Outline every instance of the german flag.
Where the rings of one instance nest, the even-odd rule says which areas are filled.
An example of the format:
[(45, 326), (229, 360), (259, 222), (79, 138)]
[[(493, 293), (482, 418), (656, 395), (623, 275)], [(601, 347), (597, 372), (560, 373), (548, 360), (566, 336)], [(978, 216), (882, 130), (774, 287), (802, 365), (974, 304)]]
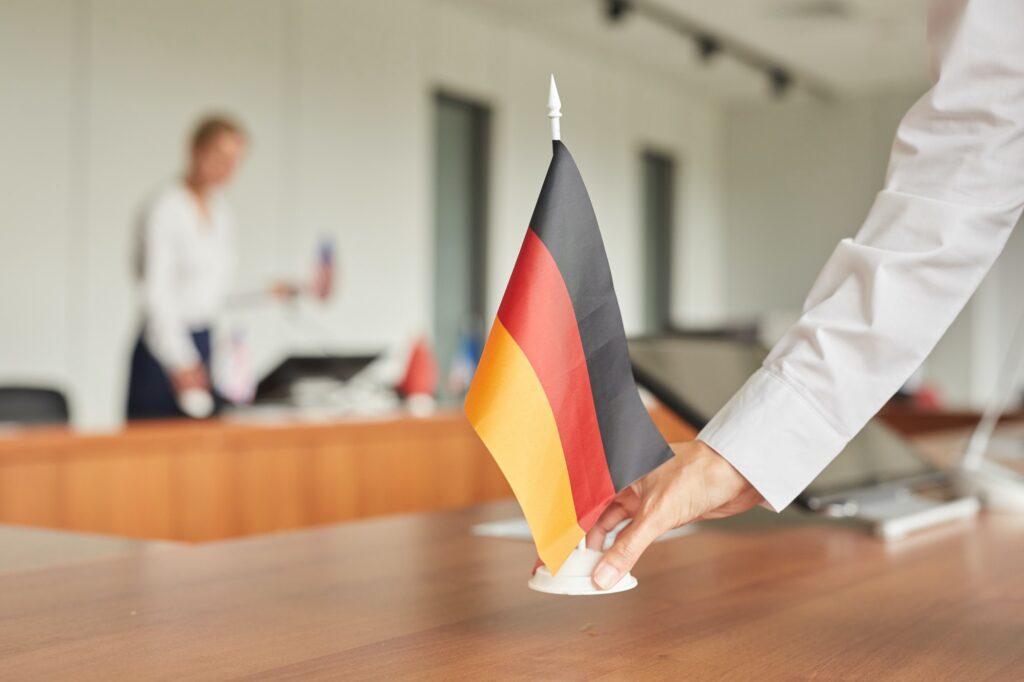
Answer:
[(542, 560), (553, 575), (617, 493), (671, 457), (671, 452), (642, 405), (632, 374), (622, 320), (600, 231), (586, 188), (570, 152), (560, 141), (554, 141), (554, 153), (531, 222), (465, 402), (466, 415), (503, 472), (523, 510)]

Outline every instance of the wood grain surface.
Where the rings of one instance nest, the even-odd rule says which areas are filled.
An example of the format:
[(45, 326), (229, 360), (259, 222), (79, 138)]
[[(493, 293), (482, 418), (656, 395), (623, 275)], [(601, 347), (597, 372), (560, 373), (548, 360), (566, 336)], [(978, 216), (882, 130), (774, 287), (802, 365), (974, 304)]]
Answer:
[(1013, 680), (1024, 676), (1024, 519), (988, 516), (888, 545), (854, 529), (791, 523), (756, 509), (751, 521), (767, 518), (770, 525), (723, 524), (702, 526), (695, 534), (654, 544), (636, 570), (639, 588), (618, 595), (570, 598), (532, 593), (525, 584), (534, 556), (531, 544), (471, 536), (471, 524), (514, 514), (512, 503), (497, 503), (474, 509), (402, 516), (127, 556), (0, 577), (0, 678), (5, 679), (467, 679), (718, 679)]

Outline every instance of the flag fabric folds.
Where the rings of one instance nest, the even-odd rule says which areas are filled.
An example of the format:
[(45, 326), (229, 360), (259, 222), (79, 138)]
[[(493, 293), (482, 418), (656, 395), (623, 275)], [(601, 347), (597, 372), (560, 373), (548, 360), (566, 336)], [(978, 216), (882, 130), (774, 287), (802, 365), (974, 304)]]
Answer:
[(600, 231), (586, 188), (570, 153), (560, 141), (554, 141), (554, 153), (531, 222), (466, 399), (466, 415), (503, 472), (523, 510), (541, 559), (554, 574), (617, 493), (671, 457), (670, 449), (654, 425), (640, 399), (631, 370), (622, 320)]

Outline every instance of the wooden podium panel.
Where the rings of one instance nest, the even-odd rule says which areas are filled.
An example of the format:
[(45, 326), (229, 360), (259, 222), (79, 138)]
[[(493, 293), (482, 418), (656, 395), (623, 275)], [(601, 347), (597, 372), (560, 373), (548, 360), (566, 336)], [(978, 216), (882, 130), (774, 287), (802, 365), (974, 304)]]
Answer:
[(424, 419), (401, 416), (378, 420), (271, 426), (241, 425), (223, 421), (197, 423), (167, 422), (132, 425), (120, 433), (108, 435), (79, 435), (64, 431), (35, 432), (0, 440), (0, 522), (149, 538), (204, 541), (388, 514), (465, 506), (510, 495), (503, 478), (461, 413), (446, 412)]
[[(383, 419), (268, 425), (239, 424), (228, 421), (142, 423), (110, 435), (82, 435), (59, 429), (28, 432), (0, 440), (0, 523), (31, 525), (142, 538), (199, 542), (399, 513), (462, 507), (511, 496), (503, 477), (461, 412), (452, 410), (421, 419), (402, 414)], [(692, 431), (666, 412), (655, 410), (655, 420), (671, 440), (692, 437)]]

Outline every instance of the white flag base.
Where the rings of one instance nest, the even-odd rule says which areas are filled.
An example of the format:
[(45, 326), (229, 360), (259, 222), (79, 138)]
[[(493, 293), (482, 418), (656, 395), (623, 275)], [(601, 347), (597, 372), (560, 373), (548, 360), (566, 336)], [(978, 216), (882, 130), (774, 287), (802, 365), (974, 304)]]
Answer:
[(539, 592), (574, 596), (610, 594), (627, 591), (637, 586), (638, 582), (628, 571), (613, 587), (606, 590), (597, 589), (592, 580), (592, 572), (604, 553), (588, 548), (576, 548), (570, 555), (556, 575), (552, 576), (546, 566), (540, 566), (528, 583), (529, 588)]

